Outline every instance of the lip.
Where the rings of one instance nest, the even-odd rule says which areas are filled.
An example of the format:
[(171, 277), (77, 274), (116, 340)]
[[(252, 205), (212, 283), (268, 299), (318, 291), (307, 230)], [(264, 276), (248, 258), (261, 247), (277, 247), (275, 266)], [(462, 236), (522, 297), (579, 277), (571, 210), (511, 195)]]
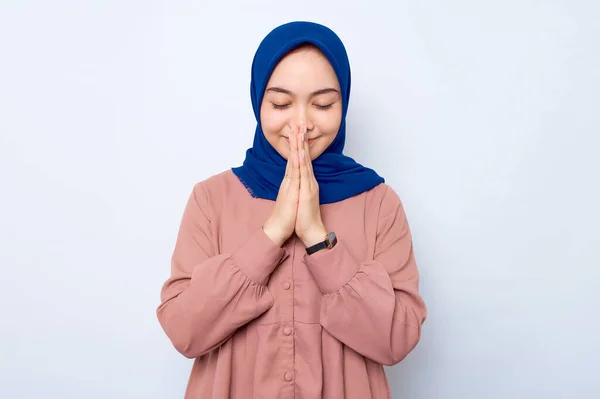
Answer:
[[(314, 138), (309, 138), (308, 141), (309, 144), (312, 143), (318, 139), (320, 137), (316, 137)], [(289, 142), (289, 138), (288, 136), (284, 136), (287, 141)]]

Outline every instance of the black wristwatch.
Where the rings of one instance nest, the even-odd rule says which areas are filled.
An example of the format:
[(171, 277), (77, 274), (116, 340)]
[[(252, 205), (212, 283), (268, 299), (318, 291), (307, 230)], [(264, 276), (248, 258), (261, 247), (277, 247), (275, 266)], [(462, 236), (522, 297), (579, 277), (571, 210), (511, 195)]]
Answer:
[(307, 248), (306, 249), (307, 254), (310, 255), (322, 249), (328, 248), (329, 249), (333, 248), (337, 243), (337, 238), (335, 233), (331, 232), (332, 233), (328, 233), (324, 241), (318, 243)]

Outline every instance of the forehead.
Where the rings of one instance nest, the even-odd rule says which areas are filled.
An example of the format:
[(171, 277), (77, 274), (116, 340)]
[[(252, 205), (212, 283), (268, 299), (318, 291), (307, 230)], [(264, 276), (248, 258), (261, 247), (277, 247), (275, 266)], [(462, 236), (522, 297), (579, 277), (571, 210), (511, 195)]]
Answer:
[(269, 85), (297, 85), (324, 86), (339, 88), (338, 80), (334, 70), (327, 58), (318, 48), (312, 45), (304, 45), (291, 51), (282, 58), (274, 69), (269, 80)]

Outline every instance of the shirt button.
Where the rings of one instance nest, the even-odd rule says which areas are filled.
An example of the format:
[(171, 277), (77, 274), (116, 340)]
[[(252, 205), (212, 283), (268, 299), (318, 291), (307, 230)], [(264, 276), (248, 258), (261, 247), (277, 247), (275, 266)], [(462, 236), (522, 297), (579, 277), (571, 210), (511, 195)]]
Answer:
[(287, 326), (283, 329), (283, 333), (287, 336), (291, 335), (292, 331), (292, 329), (288, 326)]
[(289, 381), (288, 382), (292, 381), (293, 377), (293, 374), (290, 372), (286, 372), (284, 376), (285, 381)]
[(283, 287), (285, 290), (289, 290), (291, 288), (291, 284), (287, 281), (283, 282)]

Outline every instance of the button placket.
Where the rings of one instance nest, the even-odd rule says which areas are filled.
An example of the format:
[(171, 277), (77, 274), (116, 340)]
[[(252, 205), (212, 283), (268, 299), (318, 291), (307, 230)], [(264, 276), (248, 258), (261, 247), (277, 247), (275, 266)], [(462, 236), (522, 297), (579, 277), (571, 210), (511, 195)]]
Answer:
[[(287, 279), (280, 284), (284, 291), (288, 291), (283, 296), (285, 299), (286, 307), (291, 306), (284, 311), (287, 315), (290, 310), (289, 315), (293, 326), (294, 312), (294, 296), (293, 273), (294, 263), (297, 261), (296, 256), (296, 240), (292, 240), (291, 257), (291, 273), (287, 275)], [(290, 367), (283, 375), (283, 380), (288, 383), (292, 383), (294, 379), (294, 375), (293, 371), (295, 367), (295, 362), (293, 353), (295, 344), (293, 334), (294, 331), (292, 326), (284, 324), (282, 329), (280, 330), (283, 336), (284, 336), (283, 341), (285, 341), (285, 346), (289, 345), (292, 349), (291, 355), (292, 355)]]

